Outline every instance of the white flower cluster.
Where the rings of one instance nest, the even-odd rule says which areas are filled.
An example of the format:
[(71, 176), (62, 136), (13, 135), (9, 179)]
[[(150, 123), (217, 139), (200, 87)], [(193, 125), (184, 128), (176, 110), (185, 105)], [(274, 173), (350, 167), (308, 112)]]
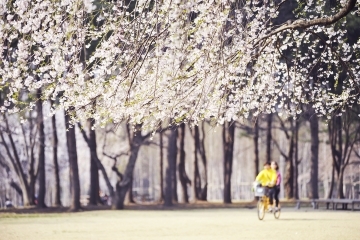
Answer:
[[(216, 119), (220, 123), (246, 117), (264, 112), (278, 112), (295, 116), (301, 112), (300, 103), (312, 103), (320, 115), (330, 115), (336, 108), (359, 103), (359, 84), (360, 74), (358, 57), (360, 44), (347, 44), (346, 39), (345, 20), (330, 26), (315, 26), (305, 29), (288, 29), (266, 38), (275, 27), (270, 23), (278, 16), (277, 5), (250, 1), (207, 1), (193, 0), (173, 1), (169, 0), (137, 1), (126, 6), (121, 0), (113, 3), (99, 1), (102, 7), (95, 7), (93, 0), (43, 0), (39, 1), (21, 0), (13, 2), (0, 0), (0, 45), (1, 49), (0, 86), (8, 95), (2, 110), (18, 111), (21, 93), (43, 88), (44, 98), (59, 98), (59, 107), (67, 109), (73, 107), (76, 111), (73, 115), (74, 120), (92, 118), (100, 125), (105, 125), (108, 121), (119, 122), (127, 119), (132, 123), (142, 123), (144, 127), (154, 129), (165, 119), (172, 119), (173, 123), (188, 122), (197, 123), (204, 119)], [(311, 19), (327, 16), (323, 10), (325, 1), (310, 2), (301, 14)]]

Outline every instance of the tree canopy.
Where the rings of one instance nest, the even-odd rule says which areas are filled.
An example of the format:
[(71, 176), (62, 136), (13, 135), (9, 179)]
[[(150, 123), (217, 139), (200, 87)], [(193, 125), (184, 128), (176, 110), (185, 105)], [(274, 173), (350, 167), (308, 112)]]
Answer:
[(337, 6), (330, 6), (328, 1), (298, 1), (293, 11), (293, 19), (280, 18), (281, 13), (290, 9), (285, 7), (287, 1), (204, 0), (138, 0), (134, 1), (52, 0), (0, 0), (0, 71), (1, 111), (17, 112), (24, 107), (34, 107), (34, 102), (23, 101), (28, 94), (42, 87), (43, 99), (58, 99), (58, 107), (70, 110), (73, 120), (93, 118), (97, 125), (126, 120), (153, 129), (163, 120), (169, 118), (176, 123), (191, 121), (195, 124), (204, 119), (212, 119), (220, 123), (235, 120), (264, 112), (275, 112), (295, 116), (303, 111), (300, 104), (311, 104), (320, 116), (331, 115), (336, 109), (349, 107), (360, 103), (359, 39), (349, 41), (347, 33), (347, 15), (354, 14), (357, 19), (359, 2), (355, 0), (340, 1)]

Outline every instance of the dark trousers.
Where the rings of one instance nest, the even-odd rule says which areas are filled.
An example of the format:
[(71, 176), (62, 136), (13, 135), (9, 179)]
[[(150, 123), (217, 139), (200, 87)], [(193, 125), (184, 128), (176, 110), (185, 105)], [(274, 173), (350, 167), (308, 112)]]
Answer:
[(279, 201), (280, 186), (275, 186), (273, 191), (273, 195), (275, 200), (276, 207), (278, 207)]
[(269, 197), (269, 202), (271, 206), (273, 204), (273, 200), (275, 189), (275, 187), (266, 187), (266, 196)]

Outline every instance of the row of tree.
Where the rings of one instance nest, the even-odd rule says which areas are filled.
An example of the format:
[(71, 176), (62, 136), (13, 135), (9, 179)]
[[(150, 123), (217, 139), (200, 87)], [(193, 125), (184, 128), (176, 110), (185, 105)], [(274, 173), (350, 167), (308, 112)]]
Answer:
[[(331, 159), (322, 160), (325, 166), (331, 166), (331, 179), (326, 198), (337, 197), (344, 198), (344, 177), (351, 175), (345, 171), (350, 164), (356, 164), (356, 157), (359, 157), (360, 136), (360, 127), (357, 108), (350, 109), (329, 120), (319, 120), (311, 109), (298, 119), (290, 118), (283, 119), (276, 114), (261, 115), (255, 122), (232, 122), (219, 126), (212, 126), (211, 123), (203, 122), (193, 127), (183, 123), (176, 127), (163, 128), (157, 132), (143, 132), (140, 125), (132, 126), (128, 124), (118, 126), (108, 125), (105, 132), (93, 130), (93, 121), (89, 120), (86, 124), (71, 125), (66, 114), (62, 125), (57, 123), (59, 114), (51, 116), (51, 120), (44, 120), (43, 103), (39, 103), (34, 111), (29, 111), (22, 116), (2, 114), (1, 132), (0, 158), (1, 168), (7, 172), (8, 185), (20, 195), (25, 206), (37, 204), (38, 207), (46, 207), (45, 200), (46, 192), (49, 187), (55, 189), (51, 204), (61, 206), (61, 182), (68, 182), (71, 189), (71, 208), (75, 210), (80, 209), (80, 200), (82, 193), (89, 193), (89, 203), (94, 205), (102, 203), (100, 192), (100, 182), (103, 182), (102, 190), (110, 195), (114, 209), (122, 209), (128, 192), (130, 201), (134, 202), (134, 195), (139, 194), (133, 186), (136, 163), (141, 147), (152, 145), (153, 157), (146, 158), (148, 168), (156, 169), (145, 177), (148, 183), (154, 176), (159, 178), (160, 200), (169, 205), (178, 200), (178, 195), (180, 191), (181, 201), (187, 203), (190, 197), (195, 200), (208, 201), (209, 176), (211, 172), (218, 171), (219, 166), (210, 163), (219, 160), (216, 155), (223, 154), (220, 159), (223, 171), (222, 175), (216, 174), (217, 181), (221, 181), (222, 199), (224, 203), (231, 203), (235, 185), (244, 183), (243, 179), (232, 184), (234, 159), (246, 166), (248, 159), (243, 158), (245, 151), (238, 146), (244, 139), (251, 140), (253, 152), (249, 169), (253, 169), (252, 174), (244, 173), (246, 169), (240, 169), (246, 177), (248, 190), (251, 182), (261, 168), (263, 162), (283, 159), (283, 188), (285, 198), (299, 198), (299, 164), (307, 164), (309, 172), (308, 198), (319, 198), (320, 175), (328, 170), (328, 167), (319, 171), (319, 160), (320, 136), (326, 139), (326, 146), (331, 152)], [(220, 128), (223, 136), (211, 145), (206, 137), (218, 138), (208, 133)], [(66, 153), (59, 153), (59, 143), (58, 136), (61, 132), (65, 135)], [(89, 186), (83, 185), (88, 191), (81, 190), (80, 184), (81, 175), (91, 178)], [(68, 166), (70, 175), (60, 175), (61, 168)], [(90, 162), (88, 170), (79, 172), (79, 166)], [(123, 131), (123, 136), (119, 139), (111, 139), (111, 134), (116, 134)], [(308, 157), (302, 154), (308, 141), (310, 145)], [(79, 141), (85, 142), (87, 148), (77, 146)], [(84, 151), (88, 153), (89, 161), (84, 160)], [(45, 168), (52, 161), (50, 171)], [(352, 181), (356, 182), (356, 175), (352, 175)], [(98, 146), (98, 141), (102, 141), (102, 146)], [(112, 172), (116, 175), (115, 179), (111, 176)], [(53, 179), (50, 184), (46, 179)], [(54, 176), (44, 176), (47, 174), (54, 174)], [(120, 152), (117, 146), (122, 146)], [(79, 153), (82, 160), (78, 160)], [(150, 158), (154, 159), (150, 165)], [(62, 158), (59, 162), (59, 154)]]

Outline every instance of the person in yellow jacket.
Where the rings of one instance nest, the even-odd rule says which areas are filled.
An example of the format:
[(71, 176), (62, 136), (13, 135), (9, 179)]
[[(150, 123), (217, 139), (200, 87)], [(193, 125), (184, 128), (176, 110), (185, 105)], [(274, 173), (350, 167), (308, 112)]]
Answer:
[[(266, 162), (264, 165), (264, 169), (258, 174), (256, 178), (256, 182), (266, 188), (266, 192), (265, 190), (266, 196), (270, 197), (269, 198), (270, 206), (274, 205), (273, 204), (273, 192), (275, 188), (274, 188), (276, 184), (277, 179), (277, 175), (276, 171), (271, 168), (271, 166), (270, 162)], [(272, 211), (272, 207), (270, 207), (269, 211)]]

